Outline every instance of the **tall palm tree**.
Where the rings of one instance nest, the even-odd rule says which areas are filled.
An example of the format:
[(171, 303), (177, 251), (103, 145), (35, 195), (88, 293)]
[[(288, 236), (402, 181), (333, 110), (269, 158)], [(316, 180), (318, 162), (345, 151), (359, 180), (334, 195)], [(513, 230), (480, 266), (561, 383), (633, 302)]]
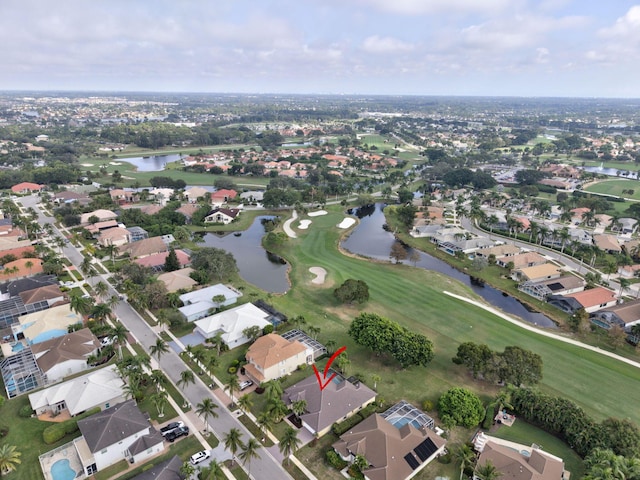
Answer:
[(468, 444), (465, 443), (458, 446), (453, 450), (453, 454), (454, 458), (460, 465), (460, 480), (462, 480), (464, 474), (464, 470), (468, 467), (472, 465), (475, 455), (472, 449)]
[(17, 468), (17, 465), (21, 464), (21, 452), (16, 450), (16, 446), (4, 444), (0, 448), (0, 476), (13, 471)]
[(119, 352), (119, 358), (121, 359), (123, 358), (122, 351), (122, 346), (126, 343), (128, 330), (124, 326), (121, 322), (116, 322), (111, 331), (111, 335), (114, 339), (114, 343), (118, 346)]
[(161, 370), (152, 370), (151, 374), (149, 376), (150, 378), (152, 383), (156, 386), (156, 390), (158, 391), (163, 390), (167, 382), (166, 376), (164, 374)]
[(265, 390), (266, 397), (268, 401), (274, 399), (280, 399), (283, 393), (282, 386), (278, 379), (274, 379), (264, 383), (261, 385)]
[(73, 294), (69, 296), (70, 302), (70, 308), (79, 315), (87, 315), (91, 312), (93, 305), (91, 299), (83, 296), (79, 294)]
[(150, 399), (156, 407), (158, 412), (158, 417), (160, 418), (164, 417), (164, 409), (168, 402), (168, 393), (164, 390), (158, 390), (153, 394), (151, 395)]
[(235, 403), (234, 393), (238, 391), (239, 391), (240, 386), (239, 385), (239, 381), (237, 375), (233, 374), (228, 377), (228, 378), (224, 384), (231, 398), (232, 405), (234, 403)]
[(195, 384), (195, 377), (193, 371), (189, 369), (182, 371), (180, 375), (180, 380), (178, 380), (177, 385), (183, 389), (184, 389), (190, 384)]
[(108, 285), (103, 281), (102, 280), (100, 281), (94, 285), (94, 290), (96, 294), (101, 300), (105, 299), (108, 293), (109, 289)]
[(307, 405), (307, 401), (305, 400), (300, 400), (293, 402), (291, 405), (291, 409), (294, 414), (298, 418), (306, 411)]
[(221, 466), (216, 459), (212, 459), (207, 467), (202, 468), (198, 476), (199, 480), (226, 480), (226, 476), (223, 471)]
[(94, 319), (99, 322), (102, 323), (108, 319), (111, 316), (112, 312), (111, 308), (107, 304), (103, 303), (100, 303), (93, 306), (91, 310), (91, 315), (92, 313)]
[(205, 428), (207, 432), (209, 427), (208, 421), (208, 417), (217, 418), (218, 416), (216, 409), (220, 407), (210, 398), (204, 398), (201, 402), (196, 405), (196, 413), (204, 417)]
[(152, 356), (156, 356), (159, 363), (161, 356), (169, 352), (169, 347), (167, 343), (161, 338), (157, 338), (155, 343), (149, 348), (149, 352)]
[(377, 374), (376, 375), (375, 373), (371, 375), (371, 379), (374, 383), (374, 385), (373, 387), (375, 391), (377, 388), (377, 383), (381, 381), (381, 377)]
[(501, 471), (500, 473), (489, 459), (482, 465), (476, 466), (475, 475), (479, 480), (496, 480), (502, 475)]
[(257, 416), (256, 420), (257, 424), (261, 431), (263, 435), (263, 441), (266, 436), (267, 432), (274, 424), (272, 417), (267, 411), (263, 411)]
[(247, 442), (243, 447), (241, 452), (239, 455), (239, 459), (242, 461), (243, 465), (247, 465), (248, 472), (250, 478), (251, 476), (250, 464), (252, 459), (260, 458), (260, 456), (257, 452), (261, 446), (259, 442), (254, 438), (250, 438)]
[(234, 462), (236, 457), (236, 453), (241, 449), (242, 449), (244, 445), (241, 439), (243, 434), (236, 428), (231, 428), (227, 434), (223, 437), (223, 441), (226, 449), (232, 453), (232, 463)]
[(238, 398), (238, 402), (237, 402), (240, 409), (245, 413), (249, 411), (253, 405), (253, 402), (250, 395), (249, 394), (245, 394)]
[(189, 462), (184, 462), (180, 468), (180, 474), (185, 478), (190, 478), (195, 472), (196, 471), (194, 466)]
[(298, 438), (296, 430), (291, 427), (292, 426), (287, 426), (281, 438), (279, 445), (279, 449), (285, 458), (288, 464), (290, 462), (289, 457), (296, 451), (300, 444), (300, 439)]

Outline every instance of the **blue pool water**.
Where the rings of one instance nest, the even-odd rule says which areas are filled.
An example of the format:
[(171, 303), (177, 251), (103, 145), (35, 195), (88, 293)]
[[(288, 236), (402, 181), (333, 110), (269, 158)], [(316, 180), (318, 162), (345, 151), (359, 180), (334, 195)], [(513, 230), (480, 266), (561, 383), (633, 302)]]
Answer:
[(35, 344), (39, 343), (55, 338), (68, 334), (67, 330), (59, 329), (55, 329), (44, 332), (32, 339), (32, 343)]
[(402, 417), (391, 423), (395, 426), (395, 427), (399, 429), (403, 426), (410, 422), (414, 427), (419, 428), (420, 428), (420, 423), (414, 420), (410, 420), (410, 419), (406, 417)]
[(73, 480), (76, 476), (76, 472), (68, 466), (70, 463), (68, 459), (57, 460), (52, 466), (51, 469), (51, 474), (54, 480)]
[(20, 341), (12, 346), (12, 352), (18, 352), (24, 349), (25, 348), (23, 344)]

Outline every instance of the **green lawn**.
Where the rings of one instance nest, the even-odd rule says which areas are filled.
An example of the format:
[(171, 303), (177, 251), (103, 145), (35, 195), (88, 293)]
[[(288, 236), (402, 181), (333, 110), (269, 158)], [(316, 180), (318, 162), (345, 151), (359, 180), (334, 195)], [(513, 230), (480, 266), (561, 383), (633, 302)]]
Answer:
[[(473, 296), (470, 290), (456, 281), (437, 273), (402, 265), (375, 263), (341, 254), (336, 248), (341, 232), (335, 226), (344, 216), (337, 208), (328, 215), (314, 218), (308, 232), (300, 231), (298, 239), (289, 239), (279, 253), (292, 262), (290, 277), (294, 287), (285, 295), (273, 296), (272, 303), (290, 316), (301, 314), (311, 323), (321, 327), (320, 341), (334, 339), (339, 346), (346, 345), (352, 364), (351, 373), (359, 373), (370, 385), (372, 373), (383, 377), (378, 386), (379, 393), (387, 402), (403, 398), (416, 402), (426, 399), (435, 400), (451, 386), (467, 385), (486, 399), (496, 391), (495, 387), (484, 383), (472, 381), (463, 369), (450, 362), (460, 342), (469, 341), (485, 343), (495, 350), (500, 350), (509, 345), (517, 345), (539, 353), (544, 360), (544, 377), (540, 387), (545, 392), (570, 398), (598, 420), (608, 416), (627, 417), (640, 424), (640, 412), (629, 402), (620, 402), (619, 398), (637, 398), (640, 393), (640, 370), (609, 358), (551, 339), (531, 334), (484, 311), (443, 295), (442, 289)], [(417, 367), (400, 370), (395, 362), (376, 356), (353, 342), (345, 333), (351, 319), (363, 311), (374, 312), (392, 319), (431, 338), (435, 346), (435, 358), (427, 368)], [(364, 279), (370, 287), (371, 299), (364, 307), (337, 305), (331, 292), (347, 278)], [(323, 266), (328, 272), (327, 282), (322, 287), (310, 284), (312, 275), (307, 271), (310, 266)]]
[[(587, 192), (602, 193), (638, 200), (640, 201), (640, 182), (634, 179), (626, 179), (622, 178), (618, 179), (604, 180), (589, 186), (585, 189)], [(623, 195), (623, 190), (632, 190), (634, 191), (633, 195), (629, 195), (626, 191)], [(624, 206), (627, 208), (628, 204)]]
[(564, 442), (550, 434), (520, 419), (519, 419), (510, 427), (502, 426), (494, 432), (490, 432), (489, 435), (529, 446), (534, 443), (540, 446), (543, 450), (564, 460), (565, 464), (565, 469), (571, 473), (571, 478), (582, 478), (584, 471), (582, 459)]

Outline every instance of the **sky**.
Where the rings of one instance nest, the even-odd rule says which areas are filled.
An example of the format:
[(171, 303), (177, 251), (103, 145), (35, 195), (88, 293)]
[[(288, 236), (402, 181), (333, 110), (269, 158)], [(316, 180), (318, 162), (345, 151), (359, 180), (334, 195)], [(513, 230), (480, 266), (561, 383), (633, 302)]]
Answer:
[(142, 0), (0, 0), (0, 90), (50, 90), (336, 94), (449, 95), (599, 97), (640, 97), (640, 0)]

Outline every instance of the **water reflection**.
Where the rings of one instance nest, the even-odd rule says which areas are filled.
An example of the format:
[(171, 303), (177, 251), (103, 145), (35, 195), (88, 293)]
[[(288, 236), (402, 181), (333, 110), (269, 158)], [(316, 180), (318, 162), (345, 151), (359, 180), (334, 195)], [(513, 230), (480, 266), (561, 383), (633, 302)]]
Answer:
[(121, 158), (116, 161), (130, 163), (136, 167), (138, 171), (162, 171), (168, 163), (176, 162), (181, 159), (181, 155), (177, 154), (172, 154), (168, 155), (160, 155), (140, 157)]
[[(241, 277), (248, 282), (268, 292), (275, 293), (285, 293), (290, 287), (287, 276), (288, 265), (284, 259), (265, 250), (260, 243), (265, 233), (261, 220), (269, 220), (275, 218), (271, 216), (258, 216), (247, 230), (241, 232), (212, 232), (204, 234), (203, 241), (200, 245), (204, 246), (220, 248), (232, 254), (236, 260)], [(242, 234), (236, 237), (237, 233)]]
[[(472, 283), (470, 276), (459, 271), (445, 262), (420, 251), (408, 248), (408, 258), (412, 258), (411, 264), (415, 262), (415, 266), (439, 272), (455, 279), (467, 285), (477, 294), (493, 305), (510, 314), (515, 315), (530, 323), (546, 327), (555, 328), (554, 322), (543, 314), (531, 311), (516, 299), (508, 296), (504, 296), (502, 292), (489, 286)], [(342, 247), (353, 253), (378, 260), (389, 261), (392, 244), (396, 241), (393, 233), (385, 231), (384, 204), (377, 204), (354, 210), (352, 213), (359, 218), (360, 222), (354, 229), (350, 236), (341, 243)]]

